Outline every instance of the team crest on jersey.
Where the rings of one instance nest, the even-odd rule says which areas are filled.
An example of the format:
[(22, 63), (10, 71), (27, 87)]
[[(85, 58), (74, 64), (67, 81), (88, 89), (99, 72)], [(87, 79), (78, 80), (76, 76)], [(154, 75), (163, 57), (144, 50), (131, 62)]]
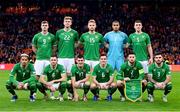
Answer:
[(18, 72), (21, 72), (21, 70), (18, 70)]
[(165, 69), (162, 69), (162, 72), (165, 72)]
[(153, 69), (154, 72), (156, 72), (156, 69)]
[(106, 70), (107, 75), (109, 72), (109, 70)]
[(55, 78), (55, 73), (53, 73), (52, 76), (52, 78)]
[(98, 38), (97, 34), (96, 36), (95, 34), (95, 38)]
[(99, 73), (102, 71), (98, 70), (98, 74)]
[(52, 38), (48, 37), (48, 41), (49, 40)]
[(70, 36), (73, 36), (73, 33), (70, 33)]
[(58, 71), (60, 70), (56, 70), (56, 73), (60, 72)]

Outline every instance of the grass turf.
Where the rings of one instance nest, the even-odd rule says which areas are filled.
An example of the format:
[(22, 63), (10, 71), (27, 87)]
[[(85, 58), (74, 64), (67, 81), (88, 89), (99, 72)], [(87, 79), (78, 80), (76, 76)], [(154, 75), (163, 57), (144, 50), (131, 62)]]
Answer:
[[(19, 98), (16, 102), (10, 102), (11, 95), (8, 92), (5, 87), (5, 84), (8, 78), (9, 71), (2, 71), (1, 69), (0, 74), (0, 111), (120, 111), (118, 110), (125, 111), (180, 111), (180, 72), (176, 72), (172, 73), (172, 80), (173, 88), (172, 92), (168, 95), (168, 102), (164, 103), (161, 98), (163, 93), (163, 91), (155, 91), (155, 101), (156, 102), (152, 103), (146, 101), (147, 97), (146, 91), (143, 95), (143, 102), (135, 102), (135, 103), (128, 101), (124, 102), (120, 102), (119, 97), (120, 94), (118, 90), (117, 90), (113, 96), (113, 101), (109, 102), (105, 101), (107, 100), (102, 100), (95, 102), (92, 99), (93, 96), (91, 92), (88, 93), (88, 101), (86, 102), (81, 101), (77, 102), (68, 101), (66, 98), (67, 98), (66, 93), (64, 96), (66, 101), (62, 102), (61, 102), (57, 100), (52, 101), (52, 100), (45, 101), (43, 100), (43, 96), (38, 90), (37, 94), (37, 98), (35, 102), (29, 102), (29, 92), (27, 91), (16, 91)], [(104, 91), (100, 91), (100, 95), (102, 99), (106, 97), (107, 93), (107, 92), (103, 90)], [(82, 94), (82, 91), (79, 91), (80, 94)]]

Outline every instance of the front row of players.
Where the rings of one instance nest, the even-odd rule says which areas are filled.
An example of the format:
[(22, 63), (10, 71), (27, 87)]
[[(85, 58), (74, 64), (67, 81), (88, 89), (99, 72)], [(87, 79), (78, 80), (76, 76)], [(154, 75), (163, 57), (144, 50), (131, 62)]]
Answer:
[[(154, 99), (153, 91), (156, 89), (164, 89), (163, 101), (167, 103), (167, 94), (172, 90), (171, 77), (170, 71), (168, 65), (164, 63), (163, 58), (161, 54), (156, 54), (154, 58), (155, 62), (149, 66), (148, 82), (144, 77), (144, 73), (142, 65), (137, 61), (134, 54), (129, 54), (126, 62), (122, 65), (120, 70), (117, 74), (115, 83), (114, 78), (114, 73), (113, 69), (107, 62), (107, 58), (105, 54), (100, 55), (100, 63), (96, 65), (92, 73), (92, 81), (90, 84), (90, 66), (84, 62), (84, 58), (82, 56), (78, 56), (76, 60), (77, 64), (73, 65), (71, 71), (71, 80), (67, 81), (66, 74), (63, 65), (57, 64), (58, 60), (57, 57), (54, 56), (50, 58), (50, 63), (45, 69), (43, 75), (40, 76), (39, 81), (36, 78), (34, 68), (32, 64), (28, 60), (29, 57), (26, 53), (21, 55), (20, 63), (15, 64), (14, 68), (11, 71), (9, 79), (6, 84), (6, 88), (12, 95), (11, 101), (17, 101), (18, 97), (14, 90), (19, 90), (26, 89), (30, 90), (30, 95), (29, 97), (30, 101), (35, 101), (37, 88), (42, 93), (43, 93), (45, 98), (48, 98), (48, 93), (47, 95), (46, 90), (50, 90), (50, 99), (58, 99), (63, 102), (63, 95), (68, 88), (68, 92), (72, 94), (69, 98), (75, 101), (79, 101), (79, 96), (77, 90), (79, 88), (85, 90), (82, 99), (83, 101), (87, 101), (87, 94), (90, 89), (93, 94), (93, 100), (96, 101), (100, 99), (99, 90), (107, 90), (108, 94), (106, 99), (111, 102), (113, 93), (118, 89), (121, 93), (120, 98), (121, 101), (125, 101), (124, 89), (124, 85), (125, 81), (133, 79), (137, 79), (142, 80), (142, 87), (143, 93), (147, 87), (148, 96), (148, 100), (153, 103)], [(54, 97), (54, 93), (57, 89), (59, 92), (58, 98)]]

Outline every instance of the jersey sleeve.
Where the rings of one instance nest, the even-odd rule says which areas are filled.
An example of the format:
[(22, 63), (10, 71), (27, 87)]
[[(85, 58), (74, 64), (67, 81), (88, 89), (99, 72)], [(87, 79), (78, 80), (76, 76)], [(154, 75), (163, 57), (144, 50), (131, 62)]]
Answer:
[(46, 66), (44, 70), (43, 75), (47, 76), (48, 72), (48, 66)]
[(57, 43), (55, 35), (52, 34), (52, 39), (53, 37), (52, 42), (53, 47), (54, 46), (57, 46)]
[(64, 76), (65, 74), (66, 73), (64, 68), (61, 64), (60, 71), (61, 69), (61, 76), (63, 74)]
[(32, 40), (32, 46), (37, 47), (37, 35), (35, 35)]
[(151, 44), (150, 38), (148, 34), (146, 34), (146, 43), (147, 45)]
[(131, 36), (130, 34), (128, 40), (127, 38), (127, 43), (130, 44), (132, 44), (132, 41)]
[(98, 35), (100, 36), (100, 43), (104, 43), (104, 39), (102, 34)]
[(75, 33), (75, 41), (78, 41), (79, 39), (79, 35), (77, 31)]
[(72, 66), (71, 71), (71, 77), (75, 77), (75, 66)]
[(116, 80), (124, 80), (124, 66), (122, 64), (120, 71), (117, 73)]
[(140, 80), (143, 80), (144, 78), (144, 70), (142, 65), (141, 64), (140, 62), (138, 65), (139, 78), (138, 76), (139, 81)]
[(84, 41), (84, 34), (82, 34), (80, 38), (80, 42), (83, 43)]
[(105, 42), (109, 42), (108, 38), (108, 34), (107, 32), (104, 36), (104, 40)]
[(113, 68), (110, 66), (109, 68), (110, 72), (110, 76), (113, 76), (114, 72)]
[(11, 71), (10, 73), (9, 80), (10, 82), (17, 83), (16, 79), (14, 77), (17, 72), (17, 65), (15, 65)]
[(124, 37), (125, 37), (123, 41), (123, 44), (126, 44), (128, 42), (128, 38), (127, 34), (124, 33)]
[(171, 76), (171, 72), (169, 67), (170, 66), (166, 65), (166, 76)]

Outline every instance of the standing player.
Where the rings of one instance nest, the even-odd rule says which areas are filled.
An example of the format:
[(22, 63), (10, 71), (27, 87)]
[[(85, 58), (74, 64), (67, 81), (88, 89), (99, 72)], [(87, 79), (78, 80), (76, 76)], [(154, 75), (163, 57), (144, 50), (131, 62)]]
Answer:
[(87, 101), (87, 96), (86, 96), (90, 88), (90, 81), (89, 83), (90, 75), (90, 67), (89, 65), (84, 63), (84, 59), (83, 56), (79, 55), (77, 58), (76, 62), (78, 63), (74, 65), (71, 70), (72, 75), (71, 76), (72, 83), (73, 87), (74, 95), (74, 100), (76, 101), (78, 100), (78, 96), (77, 91), (76, 89), (80, 88), (84, 90), (83, 98), (82, 99), (83, 101)]
[(62, 64), (64, 67), (66, 71), (67, 77), (68, 75), (67, 81), (68, 79), (68, 85), (67, 85), (68, 87), (67, 88), (69, 93), (68, 94), (68, 99), (71, 99), (72, 95), (73, 94), (69, 94), (72, 93), (72, 88), (70, 75), (71, 67), (73, 66), (74, 62), (74, 57), (75, 53), (74, 52), (75, 48), (75, 44), (78, 40), (79, 36), (77, 31), (76, 31), (71, 28), (72, 22), (72, 17), (68, 16), (65, 16), (64, 19), (64, 28), (57, 31), (56, 34), (56, 39), (58, 43), (58, 64)]
[(156, 89), (165, 89), (164, 94), (162, 98), (164, 102), (165, 102), (169, 101), (167, 99), (167, 94), (171, 92), (172, 88), (171, 79), (171, 75), (170, 71), (169, 66), (165, 63), (161, 54), (156, 54), (154, 60), (156, 61), (151, 65), (149, 67), (149, 79), (150, 83), (149, 81), (147, 87), (148, 95), (148, 99), (151, 103), (152, 102), (154, 101), (153, 92)]
[[(153, 60), (153, 52), (151, 44), (149, 35), (147, 33), (143, 32), (142, 31), (142, 22), (140, 20), (136, 20), (134, 24), (135, 32), (135, 33), (130, 34), (129, 39), (128, 37), (128, 42), (127, 46), (132, 45), (133, 50), (136, 56), (137, 61), (138, 61), (142, 64), (144, 71), (146, 75), (145, 77), (147, 78), (148, 70), (148, 64), (152, 64)], [(148, 58), (148, 53), (149, 55), (149, 61)]]
[[(11, 71), (9, 79), (6, 84), (6, 87), (9, 92), (13, 95), (11, 101), (16, 101), (18, 98), (17, 94), (15, 93), (14, 89), (22, 90), (23, 89), (29, 89), (30, 91), (30, 98), (29, 96), (31, 102), (35, 101), (35, 98), (34, 93), (35, 93), (37, 88), (36, 87), (37, 79), (36, 81), (34, 67), (30, 62), (29, 64), (29, 58), (28, 60), (29, 56), (26, 54), (21, 54), (20, 63), (15, 64), (12, 70)], [(16, 75), (16, 80), (15, 78)]]
[[(59, 64), (57, 64), (58, 60), (56, 56), (52, 56), (50, 59), (50, 63), (47, 67), (46, 65), (43, 75), (40, 76), (40, 81), (41, 83), (36, 84), (39, 86), (37, 86), (40, 92), (41, 92), (45, 95), (43, 96), (47, 96), (47, 94), (45, 90), (48, 89), (52, 92), (56, 92), (54, 91), (59, 90), (59, 100), (62, 101), (63, 101), (63, 94), (65, 93), (66, 87), (66, 76), (65, 71), (63, 66)], [(55, 97), (53, 96), (50, 97), (51, 99), (55, 99)], [(47, 77), (47, 82), (45, 79), (46, 75)]]
[(146, 87), (146, 81), (143, 80), (144, 78), (144, 71), (142, 66), (140, 62), (136, 61), (136, 58), (134, 54), (129, 54), (128, 57), (128, 61), (123, 64), (122, 65), (120, 70), (117, 75), (116, 80), (117, 78), (117, 85), (119, 92), (120, 90), (121, 96), (121, 101), (125, 101), (124, 86), (125, 85), (124, 82), (125, 81), (133, 79), (137, 79), (142, 80), (142, 87), (143, 92), (145, 91)]
[(109, 49), (108, 52), (108, 63), (112, 66), (115, 71), (115, 68), (118, 72), (119, 71), (121, 66), (124, 62), (124, 51), (123, 53), (124, 44), (128, 43), (127, 42), (128, 36), (123, 32), (118, 29), (120, 29), (120, 25), (119, 21), (116, 21), (116, 20), (112, 22), (112, 25), (113, 31), (111, 31), (105, 34), (104, 38), (106, 43), (108, 44), (104, 45)]
[(37, 78), (41, 75), (43, 74), (44, 69), (49, 63), (49, 62), (51, 55), (55, 53), (56, 43), (55, 36), (52, 34), (48, 32), (49, 25), (47, 21), (42, 21), (41, 23), (41, 27), (42, 31), (41, 32), (36, 34), (33, 38), (32, 43), (32, 49), (33, 51), (36, 55), (36, 60), (34, 65), (36, 73), (36, 75), (38, 76)]
[(100, 44), (104, 42), (104, 40), (102, 34), (99, 33), (95, 31), (96, 27), (96, 23), (94, 19), (90, 19), (88, 22), (88, 27), (89, 31), (85, 33), (82, 34), (80, 38), (80, 42), (83, 43), (84, 47), (84, 52), (85, 64), (86, 62), (89, 66), (90, 64), (91, 70), (94, 68), (95, 64), (96, 65), (100, 62), (98, 61), (100, 56), (99, 50), (100, 48)]
[(110, 101), (112, 100), (112, 95), (116, 90), (116, 84), (113, 82), (114, 78), (114, 74), (113, 76), (114, 71), (112, 67), (110, 66), (112, 65), (107, 64), (107, 58), (105, 54), (101, 54), (100, 61), (100, 63), (96, 65), (94, 69), (92, 75), (93, 77), (92, 81), (93, 81), (90, 88), (91, 88), (91, 92), (95, 95), (94, 96), (93, 100), (96, 101), (98, 100), (99, 96), (99, 89), (103, 89), (108, 90), (108, 93), (107, 100)]

